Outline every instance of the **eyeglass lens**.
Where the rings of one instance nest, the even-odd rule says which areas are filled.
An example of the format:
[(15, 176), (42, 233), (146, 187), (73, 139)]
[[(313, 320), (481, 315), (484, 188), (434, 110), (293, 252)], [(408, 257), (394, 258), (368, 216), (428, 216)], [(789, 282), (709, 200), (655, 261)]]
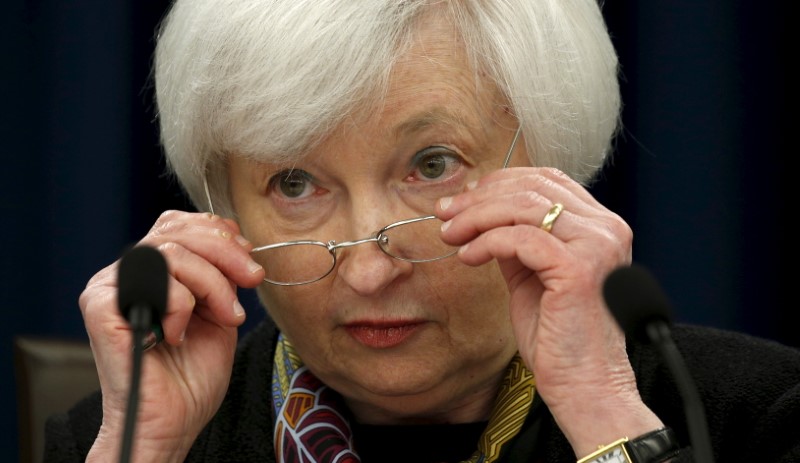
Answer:
[[(282, 246), (272, 247), (254, 252), (254, 257), (261, 262), (265, 269), (267, 282), (282, 285), (295, 285), (313, 282), (323, 278), (328, 275), (335, 265), (334, 253), (338, 251), (335, 244), (330, 247), (323, 242), (304, 242), (286, 243)], [(398, 259), (417, 263), (437, 260), (454, 254), (458, 248), (446, 244), (439, 238), (442, 221), (435, 217), (422, 217), (393, 224), (379, 232), (376, 241), (381, 250), (390, 256)]]
[(260, 262), (265, 270), (265, 281), (280, 285), (293, 285), (310, 283), (325, 277), (333, 269), (335, 262), (335, 257), (325, 244), (321, 243), (291, 244), (254, 252), (252, 257)]

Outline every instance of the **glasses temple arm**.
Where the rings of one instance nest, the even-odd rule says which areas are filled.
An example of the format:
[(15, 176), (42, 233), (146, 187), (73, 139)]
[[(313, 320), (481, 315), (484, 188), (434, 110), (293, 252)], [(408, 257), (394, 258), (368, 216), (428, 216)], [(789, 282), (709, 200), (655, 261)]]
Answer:
[(521, 124), (517, 129), (511, 144), (507, 153), (505, 157), (504, 162), (502, 168), (504, 169), (507, 167), (514, 150), (516, 144), (518, 139), (521, 132)]
[(214, 215), (214, 208), (211, 199), (210, 192), (208, 184), (206, 175), (204, 173), (203, 178), (203, 182), (205, 193), (209, 208), (210, 213)]

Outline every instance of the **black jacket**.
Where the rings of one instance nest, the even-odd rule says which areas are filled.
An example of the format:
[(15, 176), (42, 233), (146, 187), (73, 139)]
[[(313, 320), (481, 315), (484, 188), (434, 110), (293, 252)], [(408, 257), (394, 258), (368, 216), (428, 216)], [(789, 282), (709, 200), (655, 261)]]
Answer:
[[(703, 402), (716, 462), (800, 462), (800, 350), (746, 335), (714, 329), (679, 325), (673, 328), (674, 339), (685, 359)], [(271, 402), (270, 396), (272, 363), (277, 331), (268, 318), (243, 338), (238, 349), (228, 393), (218, 412), (195, 442), (186, 462), (274, 462)], [(690, 441), (682, 399), (668, 370), (652, 347), (629, 342), (628, 350), (643, 400), (666, 424), (674, 429), (684, 447), (678, 461), (692, 461), (689, 448)], [(45, 462), (83, 462), (100, 426), (102, 409), (98, 391), (80, 402), (66, 414), (53, 416), (47, 423)], [(503, 463), (520, 462), (575, 462), (575, 455), (543, 403), (537, 400), (523, 429), (508, 449), (504, 449)]]

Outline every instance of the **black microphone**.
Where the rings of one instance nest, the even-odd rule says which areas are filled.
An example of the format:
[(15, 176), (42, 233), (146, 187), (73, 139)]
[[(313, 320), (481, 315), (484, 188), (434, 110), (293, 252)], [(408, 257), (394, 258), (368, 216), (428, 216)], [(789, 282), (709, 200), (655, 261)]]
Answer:
[(149, 317), (151, 322), (159, 322), (166, 311), (168, 277), (166, 260), (157, 249), (147, 246), (137, 246), (132, 248), (124, 254), (120, 262), (118, 272), (118, 306), (121, 313), (131, 324), (132, 328), (146, 330), (150, 329), (149, 323), (142, 325), (142, 317)]
[(608, 307), (627, 336), (645, 343), (652, 343), (662, 356), (674, 379), (684, 402), (684, 407), (695, 461), (713, 463), (713, 458), (703, 404), (681, 354), (674, 343), (671, 334), (671, 311), (669, 302), (657, 281), (648, 270), (637, 264), (616, 268), (606, 278), (603, 289), (603, 294)]
[(139, 387), (141, 376), (141, 363), (145, 337), (156, 327), (160, 327), (160, 321), (166, 311), (168, 286), (168, 271), (166, 261), (159, 251), (150, 246), (136, 246), (124, 254), (120, 261), (118, 271), (118, 307), (123, 316), (127, 319), (132, 329), (133, 345), (133, 358), (127, 409), (119, 462), (126, 463), (130, 460), (139, 396)]

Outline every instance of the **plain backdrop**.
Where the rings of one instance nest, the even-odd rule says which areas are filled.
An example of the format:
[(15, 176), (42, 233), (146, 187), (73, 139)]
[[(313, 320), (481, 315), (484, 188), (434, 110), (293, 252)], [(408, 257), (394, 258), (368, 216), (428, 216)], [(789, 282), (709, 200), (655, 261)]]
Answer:
[[(635, 232), (634, 259), (654, 272), (674, 306), (676, 320), (731, 329), (800, 347), (793, 319), (795, 284), (788, 279), (795, 251), (788, 224), (795, 210), (789, 164), (791, 138), (788, 73), (788, 2), (729, 0), (642, 2), (608, 0), (603, 10), (621, 58), (624, 127), (613, 158), (591, 191), (630, 223)], [(163, 0), (4, 0), (2, 10), (2, 106), (0, 113), (2, 252), (0, 291), (4, 322), (0, 324), (0, 398), (0, 447), (10, 462), (17, 460), (17, 426), (11, 342), (15, 334), (87, 339), (76, 300), (90, 276), (117, 259), (124, 248), (141, 238), (164, 208), (190, 208), (177, 186), (166, 178), (154, 122), (148, 77), (155, 26), (169, 3)], [(249, 293), (243, 295), (249, 313), (245, 331), (264, 316)]]

